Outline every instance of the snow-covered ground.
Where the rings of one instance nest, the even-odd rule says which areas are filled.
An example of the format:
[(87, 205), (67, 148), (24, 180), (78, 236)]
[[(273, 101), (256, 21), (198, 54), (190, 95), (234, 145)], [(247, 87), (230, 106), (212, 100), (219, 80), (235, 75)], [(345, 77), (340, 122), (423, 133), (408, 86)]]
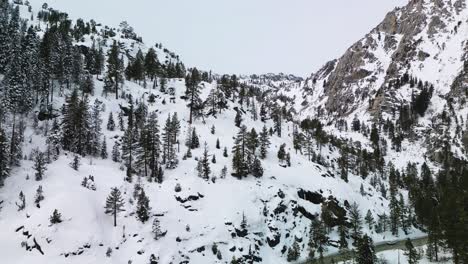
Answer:
[[(247, 254), (251, 250), (266, 263), (287, 263), (284, 248), (289, 248), (295, 240), (300, 240), (301, 260), (307, 259), (310, 220), (297, 209), (301, 207), (311, 214), (320, 214), (321, 206), (299, 197), (299, 189), (319, 194), (326, 199), (332, 196), (341, 204), (357, 202), (363, 217), (369, 209), (375, 217), (388, 212), (388, 202), (370, 183), (370, 177), (364, 179), (350, 173), (348, 183), (341, 180), (335, 161), (340, 155), (338, 150), (330, 146), (315, 149), (332, 167), (328, 168), (312, 162), (293, 149), (293, 122), (283, 122), (282, 137), (272, 136), (267, 158), (263, 161), (264, 175), (260, 180), (250, 176), (242, 181), (232, 177), (231, 151), (238, 129), (234, 123), (236, 112), (233, 107), (242, 107), (236, 102), (229, 102), (229, 109), (215, 117), (211, 116), (193, 123), (202, 143), (207, 142), (210, 155), (215, 155), (217, 163), (211, 165), (213, 180), (205, 181), (197, 176), (195, 158), (202, 156), (202, 147), (192, 151), (193, 158), (181, 160), (187, 148), (184, 144), (189, 127), (187, 102), (179, 98), (186, 90), (184, 79), (170, 79), (167, 86), (175, 89), (175, 97), (126, 81), (123, 90), (135, 100), (147, 102), (150, 94), (155, 94), (156, 102), (148, 104), (148, 111), (156, 111), (162, 128), (168, 115), (176, 113), (181, 121), (179, 165), (175, 170), (166, 170), (162, 184), (147, 181), (142, 175), (136, 175), (132, 184), (124, 180), (125, 172), (121, 164), (98, 158), (84, 157), (77, 172), (68, 165), (73, 159), (72, 153), (64, 153), (48, 167), (45, 178), (41, 182), (34, 181), (33, 161), (23, 160), (21, 167), (15, 168), (0, 192), (0, 201), (4, 201), (0, 213), (0, 253), (4, 263), (26, 264), (33, 263), (130, 263), (147, 263), (151, 253), (159, 256), (161, 263), (183, 263), (188, 260), (192, 263), (224, 263)], [(304, 98), (320, 105), (325, 101), (322, 83), (315, 86), (314, 93), (303, 96), (304, 82), (293, 82), (263, 84), (261, 89), (268, 89), (292, 99), (298, 119), (314, 115), (311, 109), (301, 106)], [(100, 100), (105, 106), (101, 114), (103, 135), (107, 138), (107, 148), (110, 153), (115, 142), (121, 139), (123, 131), (106, 131), (107, 118), (112, 111), (115, 119), (121, 107), (127, 104), (124, 99), (115, 100), (113, 93), (106, 97), (102, 95), (103, 83), (95, 78), (95, 92), (90, 101)], [(402, 153), (388, 149), (386, 162), (392, 161), (398, 169), (404, 168), (410, 160), (420, 166), (426, 159), (420, 154), (426, 151), (421, 141), (414, 142), (404, 141)], [(34, 149), (45, 150), (45, 139), (42, 128), (51, 123), (39, 122), (39, 129), (32, 128), (33, 120), (31, 115), (26, 117), (27, 123), (23, 153), (29, 157)], [(112, 218), (104, 213), (105, 200), (112, 187), (117, 187), (124, 193), (125, 211), (118, 216), (118, 227), (113, 227)], [(138, 221), (135, 214), (136, 207), (133, 195), (135, 183), (141, 183), (150, 200), (151, 220), (144, 224)], [(370, 234), (375, 243), (409, 237), (421, 237), (424, 233), (412, 229), (408, 235), (392, 236), (389, 232), (378, 234), (364, 226), (363, 232)], [(367, 64), (368, 69), (382, 74), (388, 66), (388, 53), (379, 42), (375, 51), (380, 60)], [(361, 143), (364, 148), (370, 148), (369, 139), (360, 133), (339, 131), (327, 125), (326, 132)], [(273, 127), (271, 119), (264, 123), (259, 120), (254, 121), (246, 106), (242, 123), (260, 133), (263, 126)], [(286, 151), (291, 154), (291, 167), (280, 167), (276, 154), (281, 144), (286, 144)], [(151, 222), (156, 218), (160, 220), (162, 229), (168, 233), (158, 240), (153, 240)], [(138, 48), (147, 49), (144, 45), (117, 37), (132, 55)], [(43, 186), (45, 199), (39, 209), (33, 203), (38, 186)], [(245, 237), (238, 236), (236, 232), (244, 214), (246, 218), (249, 232)], [(64, 221), (56, 225), (49, 225), (49, 218), (55, 208), (60, 211)], [(82, 178), (94, 175), (96, 191), (81, 187)], [(21, 190), (26, 195), (26, 210), (18, 211), (15, 203)], [(216, 81), (209, 83), (203, 82), (202, 99), (206, 99), (211, 89), (217, 89)], [(370, 117), (367, 111), (368, 105), (365, 101), (355, 113), (367, 122)], [(398, 263), (398, 252), (391, 251), (380, 253), (391, 263)], [(54, 105), (57, 110), (64, 102), (64, 96), (55, 95)], [(171, 55), (158, 48), (158, 57), (172, 60)], [(214, 243), (222, 253), (222, 261), (212, 252)], [(43, 255), (37, 249), (27, 250), (36, 241), (41, 247)], [(430, 110), (439, 111), (444, 102), (432, 105)], [(270, 246), (267, 241), (279, 237), (278, 245)], [(225, 179), (220, 178), (224, 165), (229, 170)], [(379, 75), (374, 92), (383, 81), (383, 77)], [(439, 57), (454, 60), (453, 56), (443, 53)], [(181, 193), (173, 190), (178, 183), (182, 186)], [(91, 45), (91, 38), (86, 38), (82, 45)], [(229, 157), (223, 157), (223, 147), (228, 149)], [(453, 42), (460, 41), (458, 36), (446, 47), (456, 46)], [(408, 97), (409, 92), (403, 88), (400, 95)], [(413, 74), (432, 74), (436, 69)], [(330, 236), (335, 241), (338, 236), (334, 230)], [(326, 253), (334, 253), (338, 249), (330, 247)], [(108, 258), (105, 254), (110, 247), (113, 251)], [(444, 73), (444, 83), (452, 77)], [(350, 115), (346, 120), (349, 125), (354, 116)], [(427, 124), (429, 119), (420, 119), (421, 124)], [(365, 196), (360, 193), (361, 184), (365, 190)], [(219, 138), (221, 147), (217, 150), (216, 142)], [(457, 61), (453, 64), (458, 67), (461, 62)], [(401, 255), (401, 264), (406, 260)], [(358, 87), (350, 87), (354, 92)], [(210, 132), (214, 125), (215, 133)], [(248, 83), (252, 80), (242, 79)]]

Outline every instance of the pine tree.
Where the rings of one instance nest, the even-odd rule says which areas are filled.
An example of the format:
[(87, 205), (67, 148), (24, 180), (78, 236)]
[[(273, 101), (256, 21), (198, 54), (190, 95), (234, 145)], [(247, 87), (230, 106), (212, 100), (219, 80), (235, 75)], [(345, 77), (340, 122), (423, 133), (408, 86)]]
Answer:
[(268, 149), (270, 145), (269, 133), (268, 132), (266, 125), (264, 125), (262, 131), (259, 136), (260, 153), (260, 157), (261, 159), (265, 159), (267, 155)]
[(286, 165), (289, 167), (291, 167), (291, 157), (289, 151), (286, 155)]
[(224, 147), (223, 152), (223, 157), (228, 157), (228, 154), (227, 147)]
[(53, 212), (53, 213), (50, 217), (50, 222), (52, 225), (57, 224), (62, 222), (61, 215), (56, 208)]
[(247, 156), (248, 152), (247, 147), (247, 128), (244, 124), (240, 129), (236, 138), (235, 142), (233, 149), (233, 162), (234, 176), (240, 179), (248, 174), (249, 169), (247, 161)]
[(264, 171), (262, 167), (261, 161), (256, 157), (255, 158), (252, 165), (251, 169), (250, 169), (253, 176), (257, 178), (259, 178), (263, 176)]
[(370, 208), (367, 212), (367, 213), (364, 220), (365, 220), (365, 221), (368, 226), (369, 230), (372, 230), (374, 225), (375, 225), (375, 221), (371, 211), (370, 212)]
[(260, 118), (262, 122), (265, 122), (267, 119), (267, 114), (265, 104), (262, 104), (260, 108)]
[(439, 252), (440, 250), (443, 246), (442, 238), (443, 236), (442, 232), (440, 214), (438, 211), (434, 211), (434, 213), (429, 225), (428, 226), (428, 238), (427, 249), (426, 253), (428, 258), (432, 261), (439, 261)]
[(37, 208), (40, 208), (40, 202), (44, 200), (43, 189), (42, 190), (42, 185), (40, 185), (37, 190), (36, 193), (35, 199), (34, 203), (35, 203)]
[(350, 219), (351, 229), (352, 233), (351, 234), (355, 241), (361, 236), (362, 223), (362, 219), (360, 211), (357, 203), (353, 203), (351, 206), (349, 211), (350, 215)]
[(152, 227), (152, 231), (154, 239), (157, 240), (163, 236), (164, 236), (164, 233), (162, 232), (159, 219), (155, 218), (153, 221)]
[(221, 171), (220, 178), (222, 179), (226, 178), (227, 172), (227, 166), (224, 166)]
[(186, 80), (186, 85), (187, 89), (186, 94), (187, 98), (190, 100), (188, 106), (190, 109), (189, 125), (193, 123), (194, 109), (196, 109), (197, 105), (200, 100), (200, 89), (199, 84), (201, 81), (201, 77), (199, 71), (195, 68), (193, 69), (192, 69), (190, 74), (187, 75)]
[(94, 93), (94, 82), (91, 75), (89, 74), (88, 73), (83, 81), (82, 80), (80, 86), (82, 93), (87, 94), (89, 94), (93, 95)]
[(275, 106), (272, 111), (271, 115), (272, 119), (273, 119), (275, 132), (277, 133), (278, 137), (281, 137), (282, 133), (282, 129), (283, 115), (281, 107)]
[(20, 162), (23, 157), (22, 152), (22, 144), (24, 141), (25, 122), (22, 120), (17, 124), (13, 119), (13, 126), (10, 139), (10, 144), (9, 153), (10, 155), (9, 160), (10, 166), (19, 166)]
[(118, 43), (114, 40), (113, 44), (110, 49), (108, 53), (107, 66), (107, 75), (108, 79), (112, 82), (114, 87), (114, 91), (116, 95), (116, 99), (118, 99), (119, 83), (123, 83), (123, 74), (124, 68), (123, 63), (123, 59), (120, 58), (120, 48)]
[(195, 149), (199, 147), (200, 145), (199, 138), (196, 131), (196, 127), (192, 128), (192, 134), (190, 138), (191, 141), (189, 146), (191, 149)]
[(2, 98), (3, 104), (12, 114), (14, 120), (17, 114), (22, 114), (27, 112), (33, 107), (33, 102), (32, 93), (28, 89), (26, 72), (22, 64), (25, 57), (22, 56), (21, 43), (21, 38), (19, 34), (15, 34), (10, 37), (12, 37), (12, 41), (9, 52), (10, 60), (6, 67), (6, 69), (3, 80)]
[(372, 126), (372, 128), (370, 136), (370, 141), (373, 143), (374, 147), (378, 147), (380, 138), (379, 133), (379, 131), (375, 123)]
[(338, 226), (339, 242), (339, 247), (340, 251), (346, 250), (348, 247), (348, 243), (347, 239), (348, 233), (348, 228), (344, 225), (340, 225)]
[(255, 129), (253, 127), (252, 129), (249, 133), (248, 132), (246, 145), (249, 151), (252, 155), (255, 155), (256, 149), (258, 148), (260, 141), (259, 143), (258, 135)]
[(4, 184), (4, 180), (9, 176), (10, 169), (9, 164), (9, 150), (7, 138), (4, 131), (0, 125), (0, 186), (1, 188)]
[(57, 118), (53, 119), (53, 123), (52, 127), (47, 136), (46, 142), (47, 144), (47, 160), (49, 163), (53, 161), (57, 160), (60, 153), (62, 136), (60, 126), (57, 120)]
[(364, 237), (358, 239), (357, 247), (356, 251), (356, 259), (357, 263), (364, 264), (372, 264), (376, 263), (376, 260), (375, 251), (372, 239), (367, 235), (362, 236)]
[(390, 229), (393, 235), (398, 236), (400, 224), (400, 207), (398, 201), (395, 196), (394, 192), (391, 193), (389, 208), (390, 206)]
[(99, 156), (101, 148), (101, 144), (100, 140), (102, 133), (101, 127), (103, 122), (100, 116), (102, 107), (102, 102), (96, 99), (90, 112), (89, 128), (89, 132), (86, 138), (87, 144), (88, 144), (87, 153), (94, 156)]
[(345, 181), (346, 182), (348, 182), (348, 165), (349, 167), (348, 160), (348, 154), (346, 150), (342, 148), (340, 151), (341, 152), (341, 156), (338, 161), (338, 165), (340, 166), (340, 173), (341, 179)]
[(116, 141), (113, 146), (112, 153), (112, 161), (116, 162), (120, 162), (121, 161), (120, 158), (121, 158), (120, 149), (119, 143)]
[(160, 178), (156, 176), (158, 176), (160, 164), (160, 138), (158, 120), (156, 112), (151, 112), (141, 132), (139, 144), (137, 163), (137, 167), (144, 167), (145, 176), (149, 175), (148, 174), (148, 170), (150, 173), (150, 178)]
[(160, 92), (165, 93), (167, 93), (166, 88), (167, 82), (166, 78), (162, 77), (161, 79), (160, 77)]
[(355, 115), (353, 120), (352, 123), (352, 130), (358, 132), (360, 131), (361, 127), (360, 128), (361, 124), (361, 123), (357, 116), (358, 115)]
[(220, 149), (220, 144), (219, 137), (216, 141), (216, 148), (219, 149)]
[(88, 108), (88, 100), (86, 96), (83, 100), (79, 100), (77, 91), (75, 89), (70, 96), (66, 100), (66, 104), (64, 108), (64, 117), (62, 121), (62, 127), (63, 131), (62, 136), (62, 144), (64, 149), (71, 151), (80, 155), (86, 155), (86, 150), (90, 149), (88, 139), (90, 131), (90, 118)]
[(320, 219), (315, 218), (312, 222), (311, 224), (309, 238), (309, 243), (308, 243), (310, 248), (316, 248), (319, 254), (319, 258), (323, 260), (323, 254), (326, 250), (326, 246), (328, 242), (329, 239), (327, 235), (326, 227), (322, 220)]
[(112, 131), (116, 130), (115, 129), (115, 123), (114, 121), (113, 114), (111, 111), (108, 118), (107, 126), (107, 130)]
[(81, 160), (80, 156), (79, 155), (75, 155), (71, 163), (69, 164), (71, 168), (72, 168), (77, 171), (79, 170), (79, 166), (81, 165), (80, 159)]
[(298, 242), (295, 240), (293, 244), (289, 249), (287, 253), (287, 261), (292, 262), (292, 261), (296, 261), (300, 256), (300, 248)]
[(100, 157), (103, 159), (107, 159), (108, 158), (107, 143), (105, 135), (102, 142), (102, 145), (100, 153)]
[(235, 126), (239, 127), (240, 129), (242, 121), (243, 120), (240, 111), (238, 111), (236, 112), (235, 121)]
[(105, 208), (105, 213), (108, 214), (112, 215), (114, 218), (114, 226), (117, 226), (117, 216), (119, 212), (126, 211), (123, 209), (124, 205), (124, 200), (120, 191), (118, 188), (115, 187), (111, 189), (111, 193), (110, 194), (107, 198)]
[(20, 191), (19, 196), (19, 203), (16, 203), (17, 207), (18, 207), (18, 211), (21, 211), (25, 209), (26, 205), (26, 201), (25, 196), (22, 191)]
[(35, 177), (36, 181), (40, 181), (43, 179), (46, 169), (47, 171), (46, 162), (46, 158), (44, 153), (42, 152), (38, 152), (35, 158), (34, 163)]
[(286, 157), (286, 152), (285, 150), (286, 144), (282, 144), (280, 147), (280, 149), (278, 151), (277, 156), (279, 160), (280, 164), (281, 164), (285, 161)]
[(163, 140), (163, 163), (166, 164), (166, 168), (172, 169), (176, 167), (178, 162), (174, 146), (177, 142), (177, 136), (180, 131), (180, 124), (177, 118), (177, 114), (174, 114), (171, 121), (170, 114), (167, 119), (164, 127), (162, 136)]
[(137, 155), (138, 145), (139, 140), (138, 135), (137, 129), (132, 125), (134, 124), (129, 124), (129, 125), (126, 130), (122, 139), (122, 161), (123, 159), (127, 168), (126, 179), (127, 181), (131, 182), (132, 178), (132, 174), (134, 170), (133, 165), (134, 165), (134, 161)]
[(131, 78), (138, 81), (139, 84), (143, 79), (144, 79), (146, 70), (145, 67), (144, 57), (142, 52), (140, 48), (137, 53), (133, 62), (129, 63), (129, 68), (130, 72), (127, 72), (127, 76), (129, 79)]
[(421, 258), (421, 255), (414, 246), (411, 240), (408, 238), (405, 243), (405, 249), (406, 247), (404, 254), (407, 258), (408, 260), (408, 264), (417, 264)]
[(156, 52), (154, 48), (150, 48), (146, 54), (144, 62), (145, 70), (146, 70), (146, 74), (150, 77), (151, 81), (155, 80), (156, 78), (156, 76), (159, 70), (159, 64)]
[(247, 219), (244, 212), (242, 214), (242, 219), (240, 225), (241, 230), (247, 230), (247, 225), (248, 227), (247, 220)]
[(199, 160), (199, 175), (204, 179), (208, 181), (211, 173), (210, 163), (209, 161), (208, 146), (206, 142), (204, 144), (204, 148), (203, 155)]
[(145, 222), (149, 219), (151, 207), (150, 209), (149, 204), (149, 200), (144, 191), (144, 189), (142, 189), (139, 193), (138, 197), (137, 206), (137, 211), (136, 209), (137, 216), (140, 221), (144, 223)]

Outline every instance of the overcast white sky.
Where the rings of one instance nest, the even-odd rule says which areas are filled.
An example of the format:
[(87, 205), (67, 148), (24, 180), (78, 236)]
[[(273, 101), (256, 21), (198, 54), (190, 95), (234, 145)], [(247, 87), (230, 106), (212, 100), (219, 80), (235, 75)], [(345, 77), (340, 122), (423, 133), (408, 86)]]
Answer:
[(389, 11), (408, 2), (408, 0), (164, 0), (29, 0), (33, 5), (38, 7), (46, 1), (52, 7), (68, 12), (72, 18), (92, 19), (116, 27), (120, 21), (126, 20), (134, 27), (136, 32), (148, 43), (160, 42), (180, 55), (187, 66), (196, 66), (205, 70), (211, 69), (219, 73), (236, 73), (247, 74), (252, 73), (285, 72), (305, 76), (316, 70), (329, 60), (338, 57), (352, 44), (377, 25)]

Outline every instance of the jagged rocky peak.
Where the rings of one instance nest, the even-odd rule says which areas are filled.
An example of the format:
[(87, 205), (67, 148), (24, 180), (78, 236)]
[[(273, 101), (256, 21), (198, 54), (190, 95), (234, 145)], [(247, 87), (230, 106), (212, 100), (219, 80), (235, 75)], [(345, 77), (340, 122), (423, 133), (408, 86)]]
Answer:
[[(453, 69), (447, 66), (448, 61), (458, 65), (464, 55), (458, 47), (462, 44), (457, 35), (460, 28), (464, 28), (468, 22), (466, 12), (466, 0), (412, 0), (405, 6), (394, 10), (388, 13), (382, 22), (363, 38), (351, 46), (339, 60), (330, 61), (316, 73), (312, 74), (306, 83), (304, 88), (305, 100), (304, 104), (313, 108), (313, 112), (336, 118), (344, 117), (354, 114), (358, 108), (369, 112), (372, 116), (377, 117), (383, 112), (389, 112), (396, 103), (403, 103), (400, 99), (395, 98), (394, 92), (389, 89), (398, 78), (407, 73), (440, 86), (451, 86), (457, 72), (448, 73), (444, 72)], [(453, 52), (461, 54), (446, 54), (446, 45), (452, 45)], [(439, 76), (454, 75), (449, 77), (439, 78)], [(430, 71), (433, 66), (438, 70)]]

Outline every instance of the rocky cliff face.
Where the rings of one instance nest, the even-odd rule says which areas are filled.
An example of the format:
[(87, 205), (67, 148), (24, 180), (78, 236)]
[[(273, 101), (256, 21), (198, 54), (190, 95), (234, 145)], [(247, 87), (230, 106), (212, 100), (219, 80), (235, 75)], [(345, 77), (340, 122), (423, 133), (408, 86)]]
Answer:
[(303, 114), (320, 116), (327, 119), (333, 119), (347, 117), (365, 113), (371, 118), (376, 118), (385, 113), (393, 113), (399, 106), (408, 102), (408, 96), (402, 96), (405, 92), (394, 89), (396, 80), (406, 73), (419, 79), (433, 84), (437, 95), (445, 96), (451, 91), (461, 94), (462, 78), (467, 75), (460, 73), (466, 58), (467, 48), (466, 40), (468, 24), (468, 17), (466, 9), (466, 0), (447, 1), (439, 0), (412, 0), (405, 7), (396, 9), (388, 14), (382, 22), (368, 34), (349, 48), (343, 56), (337, 60), (328, 63), (316, 73), (312, 74), (304, 86)]

